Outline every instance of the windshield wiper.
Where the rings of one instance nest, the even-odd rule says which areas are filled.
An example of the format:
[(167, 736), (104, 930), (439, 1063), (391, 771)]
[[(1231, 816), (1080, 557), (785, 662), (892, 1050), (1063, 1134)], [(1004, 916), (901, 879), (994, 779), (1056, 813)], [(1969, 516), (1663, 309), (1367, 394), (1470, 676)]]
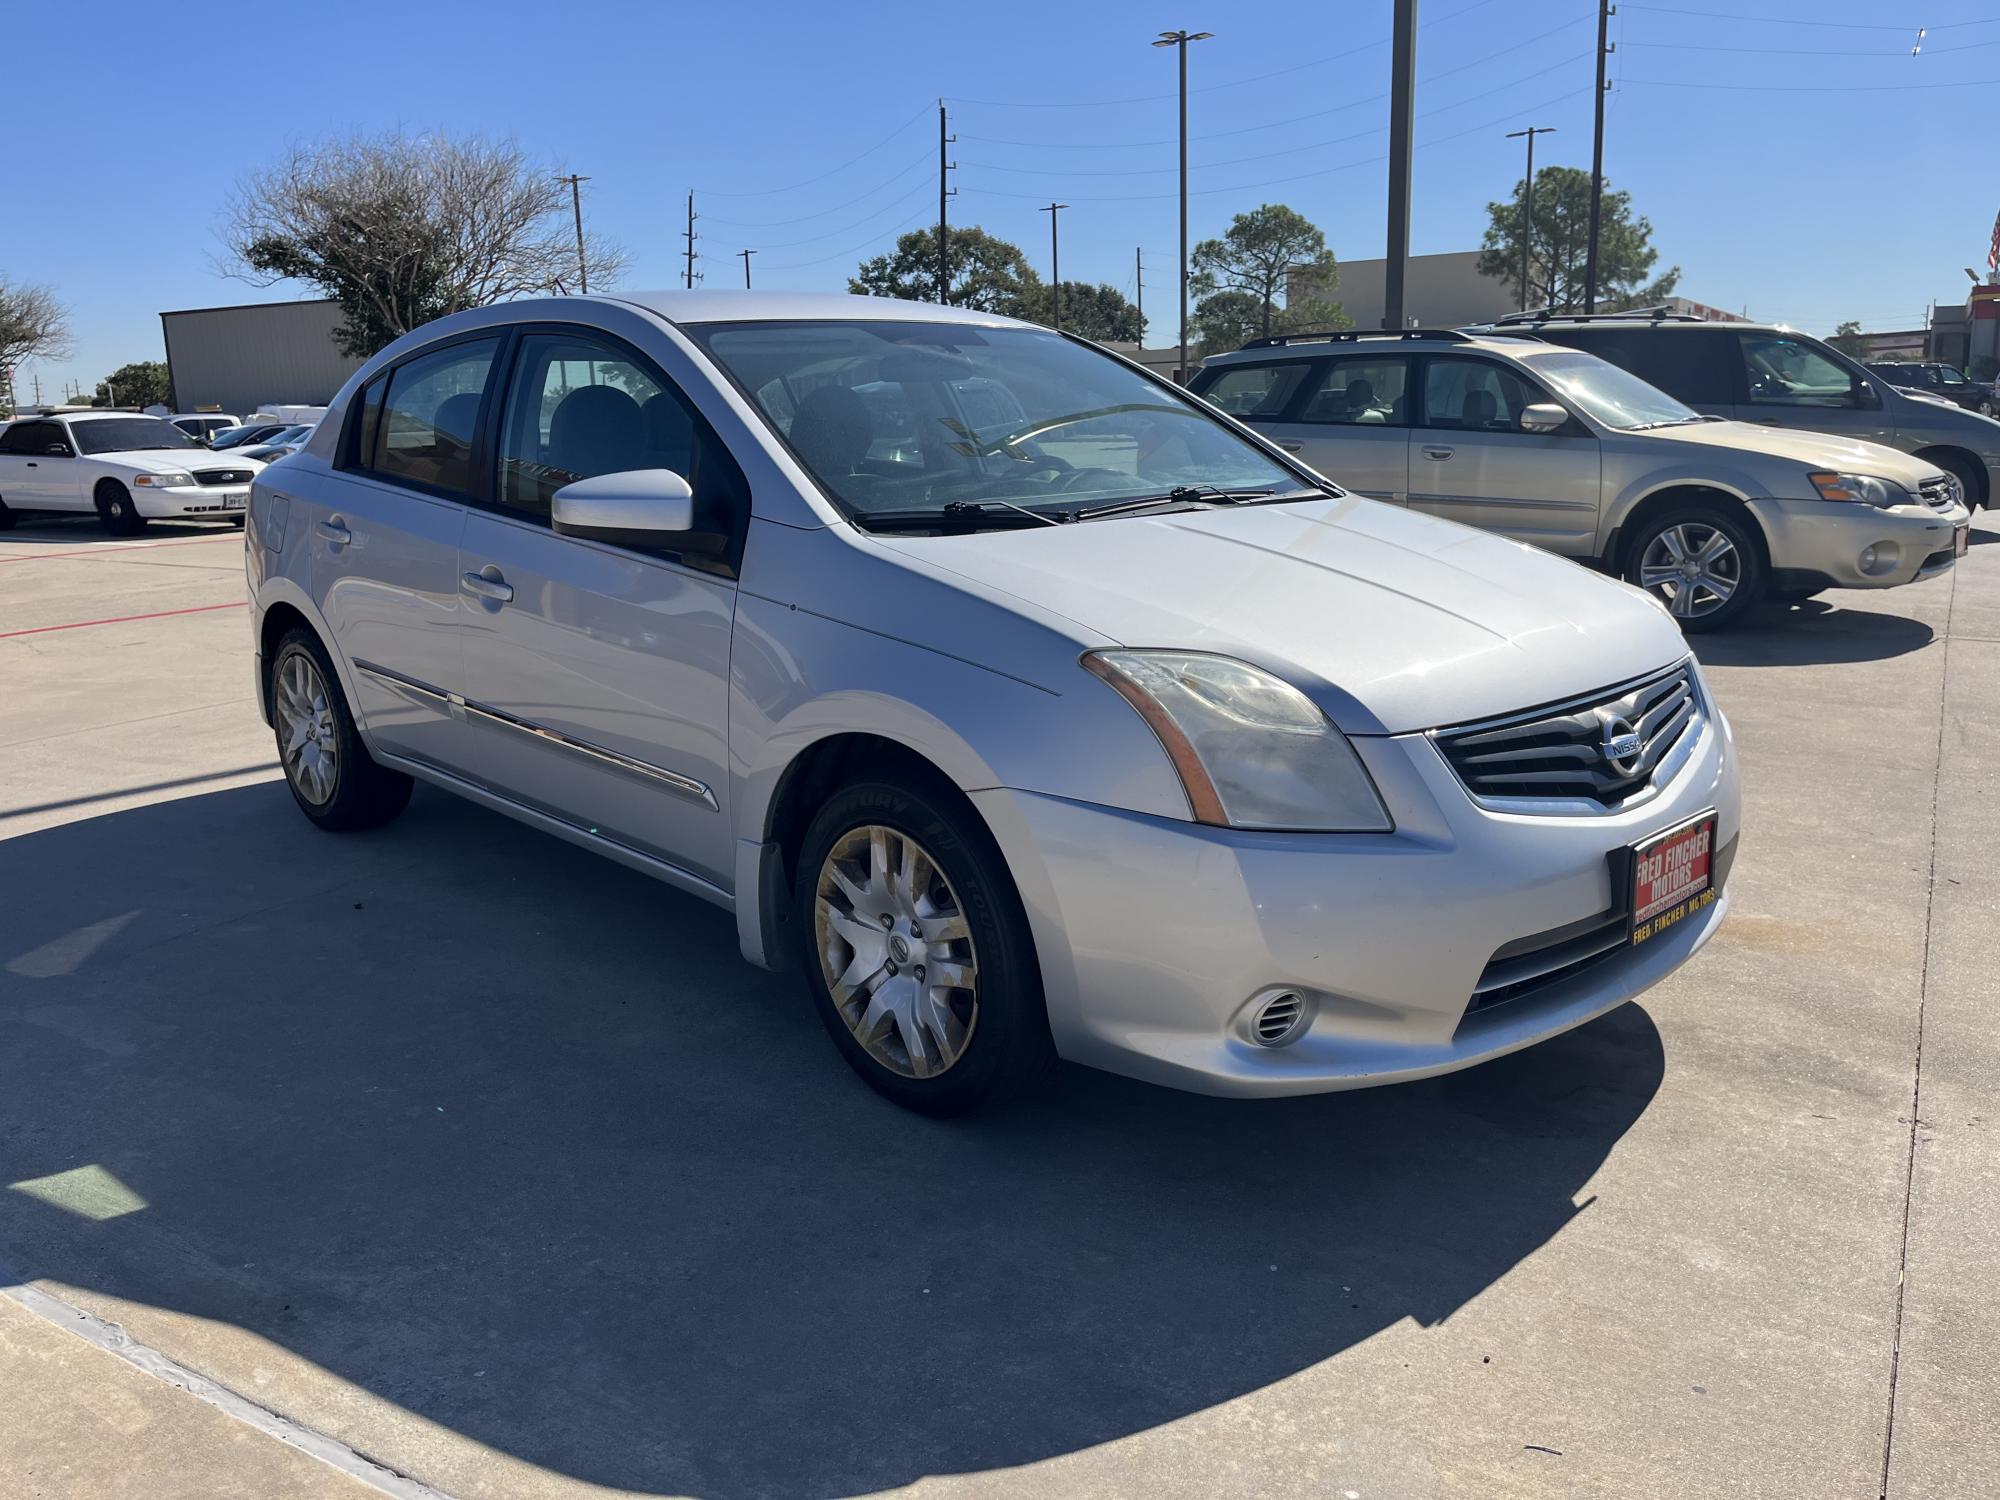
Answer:
[(937, 509), (915, 509), (856, 514), (854, 523), (871, 531), (894, 532), (940, 531), (965, 531), (983, 529), (1018, 529), (1036, 525), (1057, 525), (1078, 519), (1076, 514), (1066, 510), (1038, 511), (1003, 501), (953, 501)]
[(1076, 513), (1076, 520), (1086, 520), (1149, 509), (1172, 504), (1270, 504), (1309, 498), (1325, 498), (1329, 492), (1316, 489), (1300, 489), (1276, 493), (1262, 488), (1227, 490), (1211, 485), (1181, 485), (1164, 493), (1081, 508)]
[(1695, 414), (1686, 417), (1643, 423), (1627, 430), (1638, 431), (1648, 431), (1663, 428), (1725, 420), (1716, 416), (1705, 414)]

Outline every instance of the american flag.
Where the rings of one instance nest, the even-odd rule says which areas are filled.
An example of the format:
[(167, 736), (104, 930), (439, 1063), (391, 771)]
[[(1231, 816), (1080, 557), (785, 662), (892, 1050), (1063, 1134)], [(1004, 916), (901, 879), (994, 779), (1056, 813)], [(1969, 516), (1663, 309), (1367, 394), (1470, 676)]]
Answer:
[(1988, 262), (1989, 271), (2000, 271), (2000, 215), (1996, 215), (1995, 223), (1989, 249)]

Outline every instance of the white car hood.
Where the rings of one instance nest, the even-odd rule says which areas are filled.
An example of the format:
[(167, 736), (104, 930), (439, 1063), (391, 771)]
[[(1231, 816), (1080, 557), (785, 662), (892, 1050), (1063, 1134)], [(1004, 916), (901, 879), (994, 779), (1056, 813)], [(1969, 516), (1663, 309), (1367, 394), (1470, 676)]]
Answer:
[(1173, 513), (958, 536), (878, 539), (915, 565), (966, 576), (1076, 622), (1125, 646), (1199, 649), (1234, 656), (1279, 673), (1311, 695), (1343, 730), (1353, 733), (1401, 733), (1512, 712), (1620, 683), (1685, 657), (1687, 644), (1666, 611), (1637, 590), (1525, 544), (1377, 502), (1346, 496), (1316, 501)]
[(158, 473), (214, 468), (242, 468), (254, 473), (264, 466), (257, 461), (203, 448), (116, 451), (87, 456), (97, 462), (124, 467), (139, 471)]
[(1844, 436), (1727, 420), (1656, 429), (1644, 436), (1755, 455), (1795, 460), (1808, 468), (1866, 474), (1895, 481), (1914, 491), (1920, 482), (1941, 472), (1928, 462), (1886, 445)]

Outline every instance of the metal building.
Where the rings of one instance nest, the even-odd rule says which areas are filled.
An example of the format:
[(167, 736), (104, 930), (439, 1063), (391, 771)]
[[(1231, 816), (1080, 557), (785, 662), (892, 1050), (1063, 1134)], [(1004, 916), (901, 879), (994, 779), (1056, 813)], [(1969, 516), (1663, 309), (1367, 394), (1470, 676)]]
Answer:
[(262, 406), (281, 404), (324, 405), (362, 361), (341, 352), (333, 336), (342, 314), (331, 299), (245, 305), (163, 312), (160, 316), (175, 400), (182, 411), (212, 409), (245, 416)]

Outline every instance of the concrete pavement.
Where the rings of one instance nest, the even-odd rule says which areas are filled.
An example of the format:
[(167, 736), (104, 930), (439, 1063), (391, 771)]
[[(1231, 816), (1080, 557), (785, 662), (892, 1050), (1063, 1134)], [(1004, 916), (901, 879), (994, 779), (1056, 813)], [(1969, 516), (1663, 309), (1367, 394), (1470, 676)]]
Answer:
[[(1833, 594), (1700, 644), (1744, 756), (1747, 829), (1724, 933), (1673, 982), (1579, 1032), (1477, 1071), (1406, 1088), (1250, 1105), (1184, 1097), (1070, 1068), (1052, 1094), (998, 1118), (945, 1126), (900, 1115), (847, 1075), (790, 981), (743, 968), (726, 915), (484, 812), (421, 788), (402, 822), (365, 837), (320, 836), (290, 807), (252, 701), (234, 534), (150, 531), (141, 549), (65, 525), (0, 538), (0, 1257), (25, 1281), (264, 1408), (446, 1496), (966, 1494), (1489, 1496), (1985, 1496), (2000, 1465), (1993, 1024), (1994, 847), (2000, 819), (2000, 527), (1985, 519), (1955, 577), (1879, 596)], [(2, 1301), (0, 1388), (57, 1391), (0, 1433), (0, 1476), (22, 1491), (54, 1453), (90, 1452), (103, 1494), (156, 1494), (161, 1451), (223, 1495), (366, 1484)], [(154, 1421), (130, 1434), (90, 1413), (136, 1379)], [(307, 1463), (311, 1480), (259, 1478), (275, 1463)]]

